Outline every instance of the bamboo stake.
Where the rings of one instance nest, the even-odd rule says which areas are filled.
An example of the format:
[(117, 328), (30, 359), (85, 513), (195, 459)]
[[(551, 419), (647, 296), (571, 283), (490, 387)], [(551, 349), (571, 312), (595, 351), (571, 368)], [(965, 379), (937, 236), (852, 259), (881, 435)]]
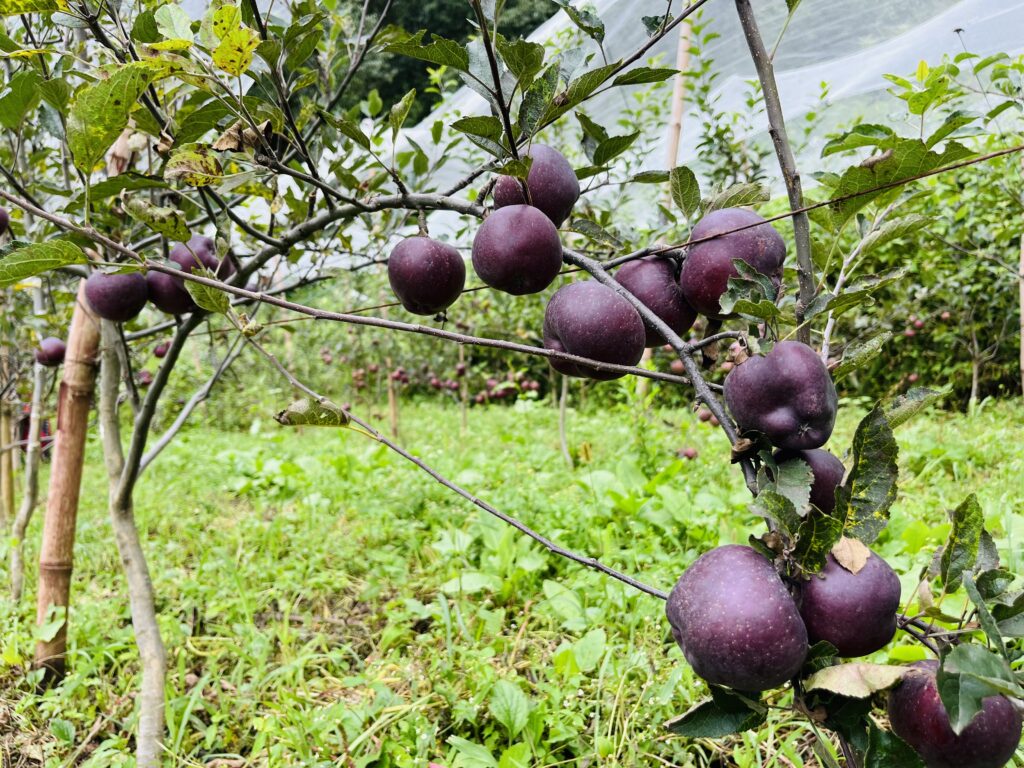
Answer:
[[(58, 412), (50, 484), (43, 527), (39, 566), (39, 584), (37, 602), (37, 626), (46, 623), (54, 606), (66, 611), (69, 603), (75, 532), (89, 413), (96, 375), (96, 359), (100, 336), (99, 322), (87, 307), (82, 280), (71, 322), (65, 363), (58, 398)], [(66, 614), (60, 628), (51, 639), (37, 641), (34, 666), (46, 670), (44, 684), (60, 681), (65, 673), (67, 636)]]

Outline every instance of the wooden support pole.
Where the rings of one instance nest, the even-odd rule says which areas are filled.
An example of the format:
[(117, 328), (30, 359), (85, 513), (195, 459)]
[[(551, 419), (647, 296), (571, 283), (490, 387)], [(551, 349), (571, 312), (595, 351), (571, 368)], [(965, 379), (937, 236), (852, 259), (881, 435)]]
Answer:
[[(8, 531), (15, 515), (14, 454), (17, 448), (11, 448), (0, 453), (0, 505), (2, 505), (2, 521), (3, 531)], [(12, 404), (7, 398), (0, 402), (0, 445), (9, 446), (15, 442), (12, 413)]]
[[(62, 379), (58, 397), (58, 411), (49, 490), (43, 526), (39, 566), (39, 584), (37, 600), (37, 625), (42, 625), (52, 618), (53, 608), (66, 612), (69, 603), (74, 541), (88, 421), (96, 375), (96, 361), (100, 337), (99, 321), (88, 308), (82, 280), (72, 318)], [(64, 676), (67, 639), (67, 614), (60, 628), (49, 640), (38, 640), (35, 653), (35, 667), (45, 669), (44, 685), (59, 681)]]

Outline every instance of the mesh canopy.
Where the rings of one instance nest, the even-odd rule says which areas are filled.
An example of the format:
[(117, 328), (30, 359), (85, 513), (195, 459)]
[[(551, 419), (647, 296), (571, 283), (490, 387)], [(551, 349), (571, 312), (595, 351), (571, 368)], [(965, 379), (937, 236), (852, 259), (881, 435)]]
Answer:
[[(791, 125), (805, 112), (820, 107), (821, 83), (829, 84), (828, 108), (822, 115), (823, 123), (815, 132), (820, 144), (803, 147), (801, 161), (810, 169), (820, 168), (819, 150), (825, 131), (859, 118), (868, 121), (884, 121), (888, 113), (901, 114), (902, 104), (884, 92), (889, 83), (882, 75), (912, 73), (921, 59), (934, 64), (945, 54), (954, 55), (966, 49), (983, 56), (1001, 51), (1014, 55), (1024, 51), (1024, 0), (929, 0), (866, 2), (862, 0), (803, 0), (785, 33), (775, 57), (776, 76), (785, 113)], [(728, 0), (712, 0), (702, 8), (702, 22), (718, 35), (701, 54), (712, 58), (718, 77), (713, 94), (722, 112), (743, 112), (749, 81), (756, 77), (733, 3)], [(665, 14), (665, 0), (588, 0), (606, 27), (605, 51), (610, 62), (633, 52), (647, 39), (640, 16)], [(437, 118), (457, 114), (487, 114), (488, 108), (483, 99), (468, 88), (461, 89), (416, 129), (422, 137)], [(763, 39), (770, 50), (782, 30), (788, 13), (783, 0), (753, 0)], [(618, 89), (588, 100), (585, 111), (602, 125), (611, 126), (623, 113), (624, 101)], [(696, 157), (697, 124), (685, 116), (677, 164), (689, 164)], [(561, 12), (536, 30), (531, 39), (538, 42), (551, 41), (573, 27), (567, 15)], [(677, 37), (671, 34), (651, 49), (649, 56), (661, 56), (661, 65), (674, 66)], [(666, 130), (659, 135), (643, 137), (657, 147), (649, 157), (650, 167), (664, 167)], [(441, 188), (467, 169), (451, 161), (439, 179)], [(755, 131), (767, 130), (762, 117)], [(588, 41), (590, 52), (597, 52), (596, 45)], [(765, 165), (774, 172), (774, 161)]]

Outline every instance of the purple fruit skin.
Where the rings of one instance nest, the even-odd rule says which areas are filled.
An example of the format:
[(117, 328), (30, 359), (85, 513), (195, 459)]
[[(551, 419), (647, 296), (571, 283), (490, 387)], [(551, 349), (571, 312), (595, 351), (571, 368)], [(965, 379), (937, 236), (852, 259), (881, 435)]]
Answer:
[(684, 572), (673, 589), (666, 604), (666, 612), (675, 638), (696, 674), (708, 682), (744, 691), (762, 691), (783, 685), (800, 671), (807, 654), (807, 634), (796, 605), (771, 562), (748, 546), (725, 545), (705, 553)]
[(838, 403), (837, 392), (825, 365), (811, 348), (799, 342), (786, 341), (777, 343), (767, 356), (754, 356), (734, 368), (726, 378), (724, 387), (726, 402), (740, 430), (744, 432), (761, 432), (774, 446), (787, 450), (806, 450), (822, 446), (830, 437), (834, 426)]
[(184, 285), (183, 280), (165, 273), (151, 270), (146, 275), (150, 301), (159, 309), (167, 314), (178, 315), (186, 314), (195, 311), (197, 307)]
[(47, 337), (42, 340), (34, 355), (35, 361), (44, 366), (51, 367), (55, 367), (61, 365), (64, 361), (66, 353), (66, 345), (63, 340), (53, 337)]
[(813, 478), (810, 493), (810, 503), (827, 514), (831, 514), (835, 507), (835, 489), (842, 483), (845, 473), (845, 468), (841, 460), (826, 450), (820, 449), (812, 449), (803, 451), (775, 451), (774, 458), (777, 464), (781, 465), (791, 461), (802, 460), (810, 466)]
[(447, 309), (458, 297), (464, 288), (466, 272), (464, 260), (456, 249), (450, 245), (425, 237), (418, 236), (405, 239), (394, 248), (388, 262), (388, 276), (392, 289), (405, 308), (410, 312), (420, 315), (434, 315)]
[(873, 552), (861, 570), (856, 575), (842, 567), (830, 553), (825, 568), (800, 585), (799, 594), (800, 609), (811, 644), (825, 640), (835, 646), (840, 656), (847, 657), (866, 656), (886, 646), (894, 637), (896, 629), (896, 615), (900, 605), (901, 585), (897, 575), (883, 559)]
[[(786, 256), (784, 240), (770, 224), (764, 223), (759, 226), (725, 235), (689, 247), (679, 278), (684, 297), (698, 313), (713, 317), (721, 313), (720, 298), (727, 289), (729, 278), (738, 275), (732, 263), (733, 259), (741, 259), (771, 279), (776, 286), (781, 285), (783, 263)], [(764, 221), (757, 213), (744, 209), (733, 208), (714, 211), (708, 214), (693, 228), (690, 238), (695, 240)]]
[(492, 287), (513, 295), (523, 295), (537, 293), (547, 288), (559, 273), (562, 263), (562, 247), (557, 230), (548, 218), (536, 208), (524, 205), (514, 205), (497, 210), (490, 214), (477, 231), (472, 250), (472, 260), (475, 271), (482, 281)]
[(148, 285), (145, 277), (139, 272), (108, 274), (94, 271), (86, 281), (85, 294), (89, 304), (95, 314), (102, 318), (117, 322), (125, 322), (134, 318), (142, 311), (148, 298)]
[(929, 768), (1000, 768), (1008, 763), (1021, 739), (1022, 725), (1021, 715), (1007, 698), (998, 695), (984, 699), (982, 709), (958, 736), (953, 732), (948, 715), (938, 693), (935, 676), (940, 664), (933, 659), (912, 664), (913, 670), (889, 693), (888, 712), (892, 731), (913, 748)]
[[(546, 308), (543, 327), (544, 347), (604, 362), (626, 365), (637, 365), (644, 351), (645, 329), (639, 314), (629, 302), (610, 288), (591, 279), (566, 285), (554, 293)], [(601, 380), (620, 378), (623, 374), (551, 359), (552, 368), (566, 375)]]
[(229, 257), (222, 261), (217, 258), (214, 239), (205, 236), (197, 235), (190, 238), (187, 245), (180, 243), (172, 248), (169, 254), (169, 259), (177, 264), (184, 270), (195, 271), (198, 267), (196, 258), (219, 278), (223, 280), (235, 273), (234, 265)]
[[(625, 288), (649, 308), (678, 335), (684, 334), (696, 321), (696, 312), (687, 304), (674, 274), (674, 267), (671, 261), (654, 257), (649, 257), (626, 263), (616, 272), (615, 279)], [(666, 342), (662, 335), (645, 322), (647, 347), (660, 346)]]
[(9, 212), (4, 208), (0, 206), (0, 237), (8, 230), (10, 221)]
[[(556, 227), (560, 227), (569, 216), (580, 195), (579, 182), (571, 165), (559, 151), (544, 145), (534, 145), (529, 153), (533, 160), (527, 179), (532, 205), (544, 212)], [(526, 204), (520, 180), (510, 176), (500, 176), (495, 185), (493, 193), (495, 208)]]

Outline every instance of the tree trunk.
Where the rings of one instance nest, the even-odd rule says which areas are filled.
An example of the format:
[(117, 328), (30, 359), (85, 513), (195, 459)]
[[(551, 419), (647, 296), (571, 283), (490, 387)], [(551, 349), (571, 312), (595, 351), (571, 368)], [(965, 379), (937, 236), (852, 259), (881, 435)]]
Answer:
[(971, 368), (971, 387), (969, 401), (969, 413), (973, 413), (978, 400), (981, 366), (981, 360), (976, 357), (972, 359)]
[(14, 520), (12, 531), (14, 542), (11, 552), (11, 591), (13, 602), (19, 602), (23, 593), (24, 569), (24, 541), (25, 533), (38, 500), (38, 482), (41, 448), (40, 437), (41, 415), (43, 392), (46, 386), (46, 368), (38, 363), (34, 367), (33, 385), (25, 466), (25, 487), (20, 507)]
[(561, 450), (568, 467), (571, 469), (575, 466), (568, 446), (567, 431), (567, 408), (569, 389), (569, 377), (561, 374), (561, 388), (559, 400), (559, 433)]
[(50, 484), (43, 527), (39, 566), (39, 584), (37, 602), (37, 625), (45, 624), (54, 608), (64, 611), (64, 620), (52, 638), (38, 640), (35, 653), (35, 667), (45, 669), (44, 685), (58, 681), (64, 676), (67, 635), (66, 610), (69, 603), (74, 541), (89, 412), (96, 371), (95, 361), (100, 337), (98, 321), (88, 308), (84, 297), (84, 279), (80, 285), (69, 333), (64, 369), (58, 397), (58, 412)]
[(103, 320), (103, 360), (100, 383), (100, 422), (104, 456), (109, 482), (109, 509), (116, 542), (128, 585), (129, 597), (134, 632), (142, 669), (141, 689), (138, 700), (139, 722), (136, 743), (136, 768), (159, 768), (163, 752), (161, 744), (164, 734), (166, 655), (157, 620), (152, 583), (134, 519), (133, 507), (130, 495), (126, 504), (118, 504), (118, 492), (125, 466), (117, 405), (121, 376), (120, 358), (117, 351), (121, 341), (116, 325)]
[(5, 399), (0, 403), (0, 444), (4, 449), (0, 454), (0, 506), (2, 506), (2, 522), (3, 530), (7, 531), (15, 515), (15, 500), (13, 455), (16, 448), (12, 445), (15, 441), (11, 415), (12, 405), (9, 400)]

